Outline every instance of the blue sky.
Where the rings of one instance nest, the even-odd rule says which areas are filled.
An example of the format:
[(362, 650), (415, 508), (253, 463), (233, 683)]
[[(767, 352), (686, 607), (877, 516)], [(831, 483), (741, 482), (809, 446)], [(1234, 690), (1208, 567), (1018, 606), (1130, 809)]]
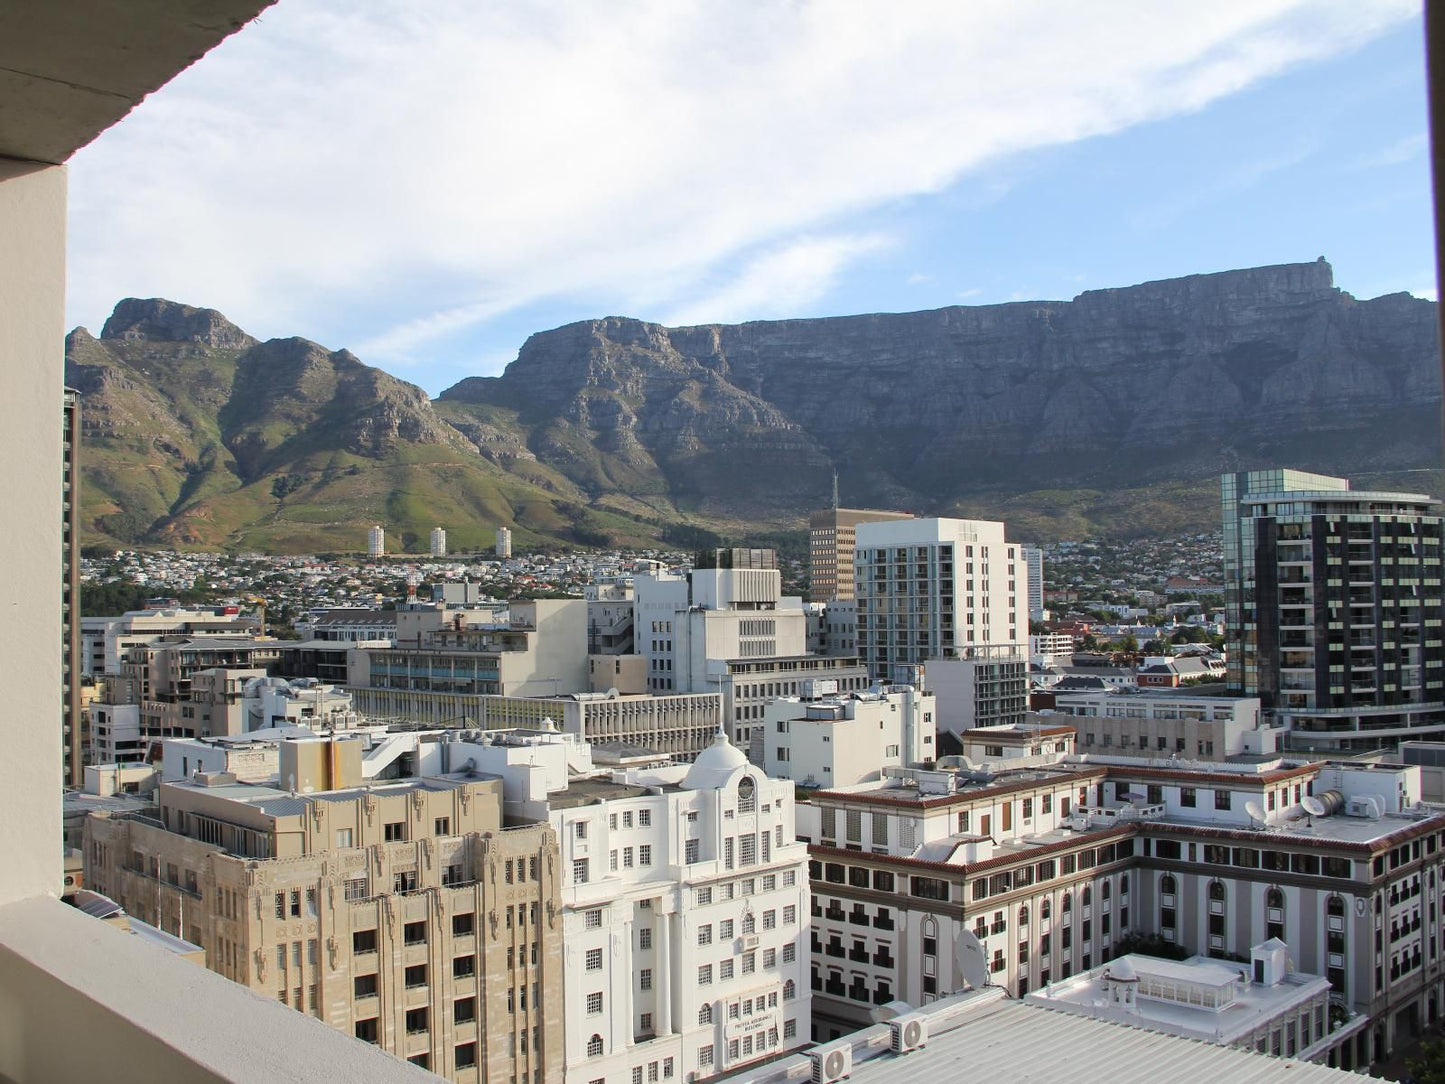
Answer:
[(71, 321), (97, 329), (120, 296), (160, 296), (219, 309), (258, 337), (299, 334), (358, 355), (436, 393), (464, 376), (499, 373), (531, 331), (612, 313), (676, 323), (829, 315), (1048, 298), (1175, 275), (1327, 256), (1339, 286), (1363, 298), (1403, 290), (1434, 297), (1428, 159), (1418, 6), (1397, 0), (1188, 4), (911, 4), (892, 11), (836, 0), (774, 6), (623, 0), (596, 12), (570, 4), (368, 3), (358, 9), (318, 0), (283, 0), (72, 162)]

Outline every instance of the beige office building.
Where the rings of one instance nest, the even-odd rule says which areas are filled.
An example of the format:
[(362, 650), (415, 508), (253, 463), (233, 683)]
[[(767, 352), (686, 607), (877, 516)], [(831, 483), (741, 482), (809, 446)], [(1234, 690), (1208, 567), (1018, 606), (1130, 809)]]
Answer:
[(86, 822), (85, 880), (141, 919), (204, 947), (209, 969), (455, 1081), (508, 1084), (561, 1084), (563, 1068), (562, 1020), (541, 1007), (561, 1005), (563, 991), (558, 852), (554, 832), (545, 823), (502, 829), (502, 782), (455, 775), (361, 785), (361, 741), (315, 739), (280, 743), (280, 775), (287, 789), (237, 782), (232, 774), (201, 774), (159, 787), (160, 820), (96, 814)]
[(831, 508), (811, 513), (809, 521), (810, 545), (810, 579), (809, 602), (845, 601), (854, 599), (854, 554), (857, 526), (862, 523), (915, 518), (910, 513), (857, 509)]

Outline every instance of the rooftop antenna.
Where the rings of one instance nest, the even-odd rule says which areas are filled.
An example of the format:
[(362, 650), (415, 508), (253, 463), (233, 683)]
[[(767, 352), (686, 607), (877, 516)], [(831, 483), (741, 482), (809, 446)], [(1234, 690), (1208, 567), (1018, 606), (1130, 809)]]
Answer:
[(839, 500), (838, 475), (836, 468), (834, 468), (832, 474), (832, 509), (836, 512), (839, 508), (840, 503)]

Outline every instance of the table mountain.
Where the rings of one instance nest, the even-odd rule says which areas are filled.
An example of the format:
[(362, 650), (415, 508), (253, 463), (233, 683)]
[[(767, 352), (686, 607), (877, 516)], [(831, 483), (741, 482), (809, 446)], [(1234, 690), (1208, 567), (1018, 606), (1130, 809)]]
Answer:
[[(1209, 494), (1220, 470), (1284, 464), (1360, 474), (1439, 466), (1440, 385), (1435, 304), (1400, 293), (1362, 302), (1337, 289), (1324, 259), (1085, 292), (1068, 302), (1029, 302), (888, 314), (673, 328), (622, 318), (592, 320), (533, 335), (501, 378), (465, 380), (443, 393), (439, 402), (513, 413), (535, 455), (596, 495), (615, 489), (665, 497), (678, 507), (721, 518), (794, 519), (825, 500), (835, 466), (846, 504), (932, 511), (990, 512), (1021, 520), (1041, 508), (1109, 500), (1121, 490), (1170, 506), (1170, 490), (1195, 479), (1186, 499)], [(1213, 525), (1213, 500), (1185, 522)], [(1171, 526), (1182, 509), (1163, 507), (1161, 527)], [(1119, 524), (1115, 528), (1149, 530), (1151, 523)]]
[(303, 550), (358, 549), (371, 522), (419, 548), (432, 524), (447, 526), (454, 547), (487, 544), (498, 523), (517, 527), (520, 541), (645, 542), (680, 520), (742, 536), (750, 526), (800, 527), (807, 510), (826, 502), (835, 468), (845, 503), (1008, 519), (1017, 537), (1079, 537), (1092, 532), (1139, 535), (1215, 528), (1219, 471), (1281, 464), (1352, 475), (1372, 485), (1435, 489), (1440, 455), (1440, 377), (1435, 304), (1400, 293), (1363, 302), (1337, 289), (1323, 259), (1086, 292), (1075, 298), (902, 313), (674, 328), (613, 316), (533, 334), (501, 377), (469, 377), (430, 402), (419, 388), (302, 338), (257, 341), (216, 312), (157, 299), (121, 301), (98, 339), (79, 327), (67, 339), (67, 380), (83, 393), (82, 505), (90, 541)]

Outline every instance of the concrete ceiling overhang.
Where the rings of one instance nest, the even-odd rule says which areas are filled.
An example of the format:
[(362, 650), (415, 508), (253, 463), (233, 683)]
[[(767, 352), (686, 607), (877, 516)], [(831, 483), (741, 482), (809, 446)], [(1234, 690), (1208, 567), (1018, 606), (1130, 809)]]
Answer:
[(0, 156), (51, 163), (62, 162), (128, 113), (138, 103), (264, 10), (275, 0), (0, 0)]

